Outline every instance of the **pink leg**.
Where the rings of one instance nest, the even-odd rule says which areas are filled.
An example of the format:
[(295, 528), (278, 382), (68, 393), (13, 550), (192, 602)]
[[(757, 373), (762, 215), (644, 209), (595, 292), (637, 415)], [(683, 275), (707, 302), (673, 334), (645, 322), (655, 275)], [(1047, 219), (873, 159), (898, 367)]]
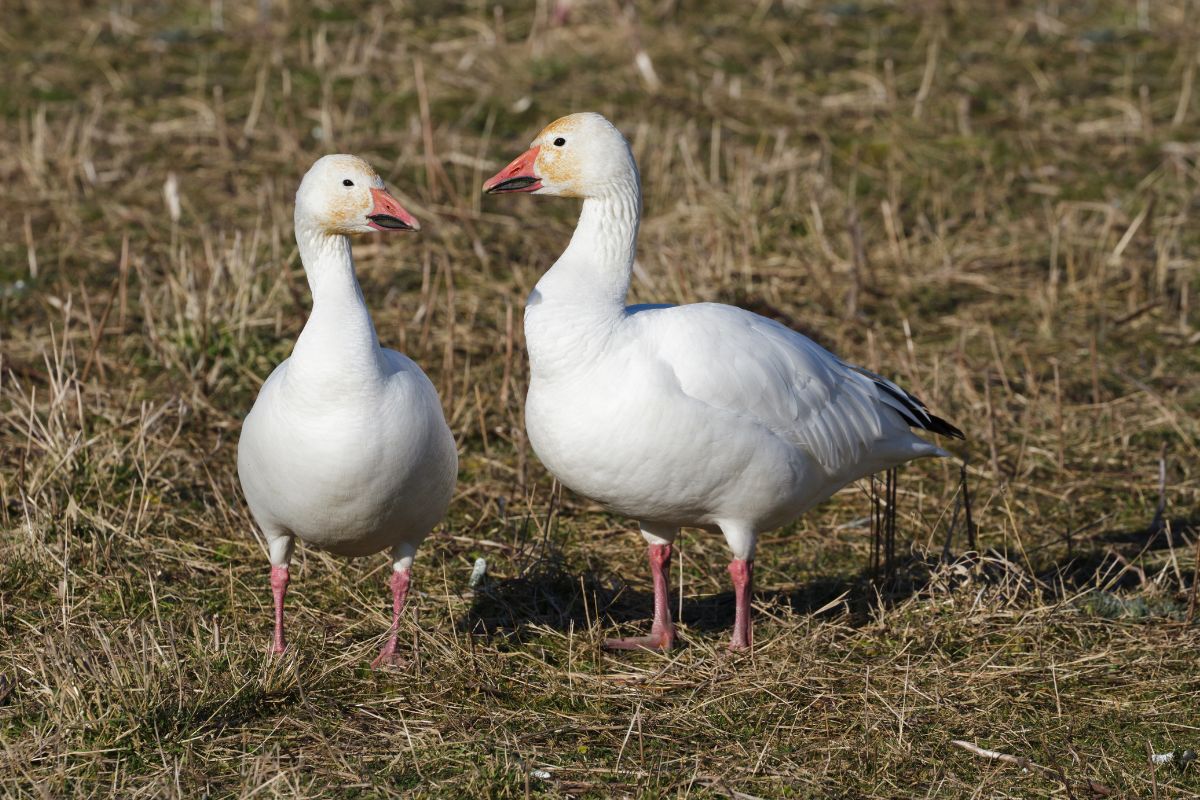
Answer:
[(404, 666), (404, 661), (396, 652), (400, 616), (404, 607), (409, 586), (411, 573), (409, 569), (404, 569), (400, 571), (393, 571), (390, 583), (393, 596), (393, 620), (388, 641), (381, 650), (380, 654), (372, 663), (373, 668), (384, 666)]
[(289, 580), (289, 570), (287, 566), (271, 566), (270, 581), (274, 598), (275, 618), (274, 640), (271, 649), (272, 654), (282, 654), (285, 650), (286, 646), (284, 634), (284, 600)]
[(672, 550), (671, 545), (656, 544), (648, 546), (648, 556), (652, 571), (654, 587), (654, 619), (651, 632), (648, 636), (604, 640), (604, 647), (611, 649), (645, 649), (664, 652), (673, 649), (675, 631), (668, 604), (668, 572)]
[(733, 559), (728, 568), (733, 581), (736, 607), (734, 629), (729, 646), (730, 651), (740, 651), (749, 650), (752, 645), (751, 601), (753, 566), (753, 560)]

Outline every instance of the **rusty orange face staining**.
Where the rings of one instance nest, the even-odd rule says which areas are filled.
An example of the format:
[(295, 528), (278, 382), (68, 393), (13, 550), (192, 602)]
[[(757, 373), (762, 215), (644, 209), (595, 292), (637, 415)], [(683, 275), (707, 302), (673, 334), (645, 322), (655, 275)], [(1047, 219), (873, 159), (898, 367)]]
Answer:
[(331, 230), (338, 232), (343, 232), (342, 228), (352, 227), (357, 218), (364, 215), (369, 210), (368, 205), (361, 196), (347, 194), (340, 196), (335, 194), (328, 202), (326, 221)]
[[(325, 225), (330, 232), (343, 234), (353, 232), (359, 228), (363, 219), (371, 211), (372, 201), (369, 189), (382, 184), (376, 172), (362, 159), (352, 156), (344, 156), (333, 160), (331, 173), (334, 183), (327, 192), (326, 202)], [(341, 185), (343, 179), (353, 180), (357, 192)]]
[(575, 131), (577, 126), (577, 122), (572, 114), (558, 119), (551, 123), (542, 130), (538, 138), (540, 139), (548, 137), (552, 139), (558, 135), (566, 135)]
[(570, 150), (562, 149), (554, 145), (554, 141), (561, 137), (569, 141), (579, 125), (572, 116), (566, 116), (553, 122), (542, 130), (535, 141), (542, 147), (537, 162), (538, 173), (543, 179), (559, 187), (558, 195), (579, 198), (584, 195), (577, 184), (581, 177), (579, 165)]

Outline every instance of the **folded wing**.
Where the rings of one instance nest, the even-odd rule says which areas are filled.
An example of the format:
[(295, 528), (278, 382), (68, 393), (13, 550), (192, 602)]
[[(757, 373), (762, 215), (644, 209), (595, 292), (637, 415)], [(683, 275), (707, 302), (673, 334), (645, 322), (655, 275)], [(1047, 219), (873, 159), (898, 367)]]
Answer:
[(634, 321), (645, 330), (642, 339), (674, 374), (680, 392), (715, 409), (751, 420), (812, 455), (832, 475), (842, 474), (877, 454), (898, 450), (907, 453), (907, 458), (945, 453), (909, 432), (912, 427), (961, 438), (960, 430), (930, 413), (921, 401), (881, 376), (845, 363), (808, 338), (772, 320), (735, 307), (717, 304), (695, 304), (671, 308), (639, 310)]

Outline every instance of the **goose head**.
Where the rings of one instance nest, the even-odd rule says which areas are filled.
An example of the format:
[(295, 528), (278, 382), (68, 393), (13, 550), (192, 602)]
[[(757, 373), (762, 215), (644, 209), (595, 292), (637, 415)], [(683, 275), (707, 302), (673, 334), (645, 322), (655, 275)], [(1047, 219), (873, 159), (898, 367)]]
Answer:
[(602, 115), (595, 113), (576, 113), (556, 120), (541, 131), (527, 150), (483, 185), (484, 192), (491, 194), (523, 192), (579, 198), (595, 198), (604, 196), (617, 187), (627, 187), (638, 182), (637, 169), (628, 143), (620, 132)]
[(364, 160), (352, 155), (337, 154), (325, 156), (317, 160), (304, 176), (297, 194), (295, 212), (296, 224), (331, 235), (345, 235), (378, 231), (420, 231), (420, 224), (386, 189), (381, 178)]

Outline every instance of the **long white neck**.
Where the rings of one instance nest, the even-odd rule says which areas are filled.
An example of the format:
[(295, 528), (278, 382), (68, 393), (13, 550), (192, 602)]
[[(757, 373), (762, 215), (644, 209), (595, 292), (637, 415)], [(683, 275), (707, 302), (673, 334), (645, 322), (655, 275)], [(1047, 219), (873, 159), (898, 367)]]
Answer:
[(527, 344), (533, 372), (584, 357), (590, 348), (600, 346), (599, 335), (623, 318), (634, 262), (641, 209), (640, 185), (635, 171), (630, 178), (616, 182), (603, 194), (585, 199), (580, 217), (569, 245), (551, 269), (540, 279), (528, 301), (525, 322)]
[(313, 299), (313, 310), (296, 344), (290, 361), (289, 374), (306, 381), (333, 384), (342, 387), (367, 380), (379, 380), (380, 374), (378, 339), (356, 276), (348, 236), (328, 233), (298, 218), (296, 226), (296, 238)]
[(617, 182), (603, 195), (585, 199), (579, 220), (569, 245), (555, 264), (539, 281), (536, 288), (544, 303), (623, 308), (628, 290), (635, 254), (641, 207), (640, 189), (635, 175), (632, 180)]

